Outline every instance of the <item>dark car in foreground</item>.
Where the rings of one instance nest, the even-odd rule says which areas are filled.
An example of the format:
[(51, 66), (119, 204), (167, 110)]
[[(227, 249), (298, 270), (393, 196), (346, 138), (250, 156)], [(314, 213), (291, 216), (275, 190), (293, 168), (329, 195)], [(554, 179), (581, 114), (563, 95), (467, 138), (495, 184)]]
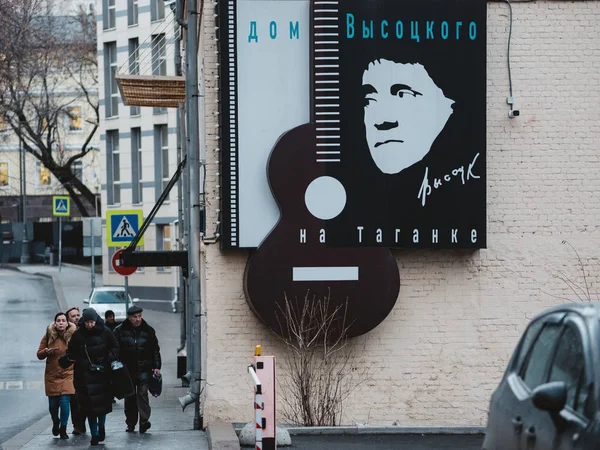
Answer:
[(554, 307), (533, 318), (520, 340), (499, 386), (494, 392), (491, 399), (483, 450), (585, 450), (600, 449), (600, 303), (582, 302)]

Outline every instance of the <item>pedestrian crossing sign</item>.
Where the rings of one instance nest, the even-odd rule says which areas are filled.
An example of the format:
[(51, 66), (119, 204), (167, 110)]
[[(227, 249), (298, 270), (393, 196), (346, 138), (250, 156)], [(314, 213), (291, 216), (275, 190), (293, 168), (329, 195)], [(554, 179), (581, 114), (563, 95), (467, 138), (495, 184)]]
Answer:
[(70, 216), (70, 196), (53, 196), (53, 216)]
[[(110, 210), (106, 212), (106, 219), (107, 229), (106, 238), (107, 246), (112, 247), (123, 247), (132, 242), (135, 236), (139, 230), (143, 222), (143, 210)], [(137, 245), (141, 247), (144, 243), (143, 236)]]

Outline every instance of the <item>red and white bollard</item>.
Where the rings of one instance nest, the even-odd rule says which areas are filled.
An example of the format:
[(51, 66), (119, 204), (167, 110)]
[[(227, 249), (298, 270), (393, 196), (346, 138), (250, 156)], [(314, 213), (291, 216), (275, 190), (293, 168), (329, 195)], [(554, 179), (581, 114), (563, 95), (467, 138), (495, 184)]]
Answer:
[(254, 362), (248, 369), (253, 378), (255, 385), (255, 398), (254, 405), (255, 411), (256, 445), (256, 449), (265, 450), (276, 450), (277, 446), (276, 439), (276, 402), (275, 379), (275, 357), (271, 356), (262, 356), (262, 349), (260, 345), (256, 346)]
[(264, 405), (262, 399), (262, 385), (254, 369), (253, 365), (248, 366), (248, 370), (253, 379), (255, 386), (254, 402), (255, 416), (255, 446), (256, 450), (263, 450), (262, 441), (262, 413)]

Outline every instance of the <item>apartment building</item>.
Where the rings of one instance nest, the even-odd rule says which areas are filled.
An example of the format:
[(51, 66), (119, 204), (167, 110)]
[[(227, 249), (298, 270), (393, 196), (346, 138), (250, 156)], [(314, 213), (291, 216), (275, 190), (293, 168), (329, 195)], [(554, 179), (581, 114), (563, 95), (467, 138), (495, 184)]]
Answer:
[[(176, 108), (167, 108), (127, 106), (122, 100), (115, 77), (118, 72), (162, 76), (175, 74), (175, 57), (179, 50), (178, 29), (172, 12), (163, 0), (103, 0), (97, 4), (100, 101), (100, 135), (102, 187), (102, 203), (105, 211), (118, 210), (142, 210), (146, 219), (177, 167), (177, 149)], [(129, 280), (130, 294), (143, 300), (172, 301), (178, 278), (177, 269), (168, 267), (139, 269)], [(174, 188), (145, 233), (143, 250), (170, 250), (174, 245), (174, 224), (177, 219), (177, 192)], [(110, 263), (116, 249), (104, 246), (103, 257), (104, 285), (124, 285), (124, 278), (114, 272)], [(106, 226), (102, 236), (106, 243)]]

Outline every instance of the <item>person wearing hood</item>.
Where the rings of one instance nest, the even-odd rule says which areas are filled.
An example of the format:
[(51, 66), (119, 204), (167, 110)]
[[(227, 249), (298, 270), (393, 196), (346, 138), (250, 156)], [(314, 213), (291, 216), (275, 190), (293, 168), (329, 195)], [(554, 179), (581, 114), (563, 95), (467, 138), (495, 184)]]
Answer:
[(44, 377), (45, 387), (45, 392), (49, 400), (49, 410), (53, 423), (52, 432), (54, 436), (60, 435), (60, 439), (69, 439), (66, 429), (68, 423), (70, 411), (70, 395), (75, 393), (73, 382), (73, 367), (63, 369), (59, 363), (59, 359), (65, 355), (70, 340), (77, 327), (69, 323), (65, 313), (60, 312), (55, 315), (54, 322), (50, 324), (41, 340), (37, 354), (39, 360), (46, 359), (46, 364)]
[(112, 412), (112, 403), (113, 395), (110, 383), (111, 362), (118, 360), (119, 351), (118, 344), (112, 331), (107, 327), (94, 309), (89, 308), (82, 312), (79, 327), (72, 336), (66, 354), (69, 363), (74, 363), (74, 385), (79, 406), (88, 419), (89, 428), (92, 435), (91, 445), (97, 445), (105, 439), (105, 426), (106, 414)]

